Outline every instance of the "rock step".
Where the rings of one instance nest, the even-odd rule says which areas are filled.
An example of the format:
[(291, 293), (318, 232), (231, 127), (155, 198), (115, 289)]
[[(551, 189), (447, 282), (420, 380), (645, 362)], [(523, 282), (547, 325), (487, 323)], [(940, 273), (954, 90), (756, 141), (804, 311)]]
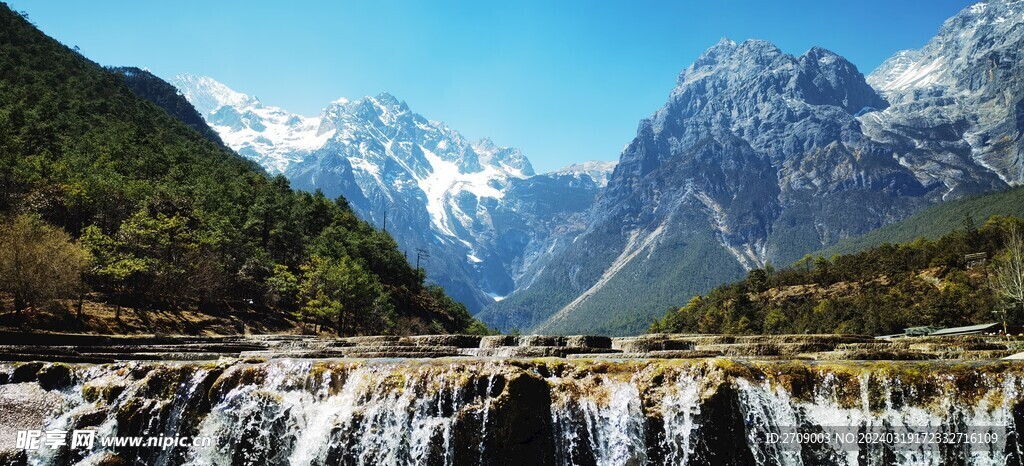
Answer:
[(615, 339), (603, 336), (582, 335), (564, 336), (553, 336), (531, 335), (522, 336), (506, 335), (493, 335), (481, 337), (478, 347), (483, 348), (518, 347), (568, 347), (579, 348), (612, 349)]
[(421, 335), (408, 337), (416, 346), (444, 346), (462, 348), (476, 348), (480, 347), (482, 337), (473, 335)]
[(244, 351), (255, 351), (267, 349), (267, 347), (262, 345), (242, 344), (188, 344), (186, 345), (140, 345), (136, 346), (124, 345), (117, 345), (97, 347), (81, 347), (80, 350), (92, 352), (112, 352), (121, 353), (144, 352), (178, 352), (182, 353), (193, 352), (205, 352), (238, 353)]
[(976, 335), (954, 335), (952, 336), (932, 336), (906, 337), (894, 338), (887, 340), (891, 342), (922, 343), (979, 343), (988, 341), (987, 337)]
[(133, 360), (170, 361), (193, 361), (216, 360), (223, 358), (234, 358), (239, 357), (239, 353), (197, 352), (133, 352), (129, 353), (109, 352), (84, 352), (79, 355), (84, 357), (107, 358), (123, 361)]
[(511, 335), (493, 335), (481, 337), (479, 348), (487, 348), (510, 347), (518, 346), (518, 337)]
[(2, 355), (2, 361), (19, 362), (29, 362), (38, 361), (55, 362), (76, 363), (103, 364), (116, 362), (115, 359), (108, 357), (88, 356), (65, 354), (50, 354), (44, 355), (28, 353), (29, 354), (17, 353), (8, 353)]
[(734, 343), (745, 343), (749, 344), (766, 343), (780, 344), (795, 343), (808, 343), (836, 345), (846, 343), (868, 343), (877, 341), (874, 337), (865, 335), (823, 334), (783, 334), (781, 335), (752, 335), (736, 336)]
[(375, 352), (412, 353), (439, 352), (456, 352), (461, 348), (454, 346), (437, 345), (427, 346), (414, 346), (392, 345), (363, 345), (344, 348), (339, 348), (338, 351), (343, 353), (364, 352), (370, 351)]
[(1003, 350), (1007, 349), (1007, 344), (995, 343), (980, 341), (965, 341), (963, 342), (937, 342), (915, 343), (909, 344), (909, 349), (917, 351), (932, 352), (974, 351), (985, 350)]
[(403, 337), (390, 335), (378, 335), (376, 336), (358, 336), (341, 338), (335, 341), (346, 343), (350, 343), (354, 346), (360, 346), (381, 345), (388, 344), (393, 346), (398, 345), (413, 345), (413, 342)]
[(943, 359), (968, 360), (977, 360), (1002, 359), (1017, 352), (1013, 350), (1003, 349), (1001, 350), (978, 350), (954, 351), (940, 354), (939, 357)]
[(862, 350), (852, 350), (850, 351), (837, 351), (817, 353), (813, 355), (815, 359), (822, 360), (927, 360), (938, 359), (935, 355), (911, 351)]
[(619, 353), (618, 350), (606, 348), (586, 348), (555, 346), (506, 346), (506, 347), (471, 349), (465, 350), (463, 354), (479, 357), (516, 358), (557, 357), (563, 358), (573, 354), (601, 354), (606, 355)]
[(567, 357), (571, 358), (603, 358), (626, 359), (697, 359), (714, 358), (722, 356), (721, 352), (711, 351), (687, 350), (656, 350), (651, 352), (641, 353), (620, 353), (616, 354), (600, 353), (590, 353), (572, 354)]
[(443, 352), (435, 351), (413, 352), (368, 351), (355, 351), (347, 353), (345, 357), (352, 358), (435, 358), (464, 356), (457, 351), (449, 351)]
[(670, 350), (692, 350), (695, 346), (693, 342), (689, 340), (672, 338), (664, 335), (645, 335), (636, 337), (626, 337), (613, 339), (611, 347), (627, 353), (644, 353), (653, 351)]
[(576, 335), (566, 337), (566, 347), (583, 348), (606, 349), (612, 349), (613, 340), (609, 337), (603, 336)]
[(735, 343), (731, 344), (698, 345), (694, 349), (702, 351), (716, 351), (726, 356), (775, 356), (783, 354), (779, 344), (760, 343), (756, 344), (744, 343)]
[(906, 350), (910, 349), (910, 342), (877, 342), (851, 343), (845, 343), (836, 345), (836, 350)]
[(344, 351), (324, 349), (312, 350), (260, 351), (243, 352), (238, 357), (246, 359), (316, 359), (341, 358), (347, 357)]
[(647, 340), (683, 340), (690, 341), (697, 345), (742, 344), (811, 344), (834, 345), (849, 343), (868, 343), (877, 341), (874, 337), (862, 335), (804, 334), (758, 335), (711, 335), (689, 334), (648, 334), (632, 337), (623, 337), (612, 339), (616, 341)]

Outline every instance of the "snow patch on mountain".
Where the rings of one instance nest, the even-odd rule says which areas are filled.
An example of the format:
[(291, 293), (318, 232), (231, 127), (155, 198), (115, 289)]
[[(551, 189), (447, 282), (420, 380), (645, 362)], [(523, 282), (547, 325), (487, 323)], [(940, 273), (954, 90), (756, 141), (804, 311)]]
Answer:
[(465, 228), (475, 217), (475, 213), (462, 212), (454, 201), (461, 192), (470, 192), (478, 198), (502, 199), (504, 193), (492, 185), (492, 180), (499, 180), (509, 176), (510, 172), (504, 172), (493, 166), (486, 166), (481, 172), (469, 173), (462, 172), (456, 164), (442, 159), (431, 151), (424, 149), (424, 154), (432, 169), (428, 176), (418, 179), (418, 185), (427, 196), (427, 208), (434, 226), (441, 232), (452, 237), (458, 237), (452, 228), (453, 224), (450, 217), (454, 214)]
[(559, 175), (586, 176), (590, 177), (602, 187), (606, 186), (609, 178), (618, 162), (612, 161), (588, 161), (580, 163), (574, 164), (549, 172), (549, 174)]
[(272, 106), (265, 106), (258, 98), (235, 91), (212, 78), (185, 74), (177, 76), (172, 82), (203, 116), (229, 147), (257, 162), (271, 173), (282, 173), (306, 154), (322, 146), (334, 135), (334, 131), (322, 129), (320, 117), (307, 117)]

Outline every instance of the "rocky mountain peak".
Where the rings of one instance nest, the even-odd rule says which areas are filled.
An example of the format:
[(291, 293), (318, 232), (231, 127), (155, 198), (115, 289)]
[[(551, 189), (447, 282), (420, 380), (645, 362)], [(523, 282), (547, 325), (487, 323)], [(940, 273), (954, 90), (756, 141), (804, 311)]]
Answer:
[(866, 82), (864, 77), (853, 64), (838, 54), (820, 47), (814, 47), (799, 57), (784, 53), (772, 43), (762, 40), (747, 40), (738, 44), (726, 38), (706, 51), (689, 67), (680, 74), (673, 96), (710, 100), (717, 97), (758, 105), (770, 100), (774, 96), (797, 100), (812, 105), (830, 105), (842, 108), (849, 113), (855, 113), (866, 107), (878, 109), (884, 108), (888, 105)]
[[(795, 57), (764, 41), (719, 41), (681, 73), (667, 103), (640, 124), (636, 137), (624, 150), (610, 180), (587, 215), (588, 222), (570, 244), (539, 265), (531, 284), (491, 307), (480, 317), (497, 326), (526, 328), (533, 332), (634, 332), (646, 328), (643, 316), (667, 305), (678, 305), (709, 289), (708, 282), (723, 282), (766, 264), (790, 264), (807, 253), (909, 215), (930, 204), (969, 195), (995, 191), (1024, 180), (1020, 134), (1024, 134), (1024, 2), (1001, 0), (975, 5), (946, 22), (939, 34), (921, 50), (899, 53), (871, 76), (871, 84), (851, 62), (819, 46)], [(643, 286), (651, 294), (640, 299), (631, 292)]]
[[(999, 182), (1013, 185), (1024, 182), (1024, 144), (1019, 136), (1024, 129), (1024, 0), (993, 0), (972, 5), (943, 23), (938, 33), (920, 49), (899, 52), (879, 66), (868, 78), (868, 82), (886, 96), (893, 106), (884, 112), (860, 119), (866, 133), (877, 139), (902, 144), (940, 148), (950, 155), (942, 163), (949, 165), (949, 159), (956, 159), (965, 173), (981, 168), (997, 175)], [(978, 181), (962, 175), (955, 185), (969, 185)], [(916, 128), (909, 132), (891, 130), (895, 128)]]
[(473, 149), (479, 156), (480, 162), (485, 165), (490, 165), (508, 172), (511, 175), (517, 177), (526, 177), (535, 175), (535, 172), (530, 162), (522, 153), (519, 149), (511, 147), (501, 147), (497, 145), (489, 138), (486, 137), (471, 145)]
[(876, 93), (874, 89), (867, 83), (863, 74), (850, 62), (843, 57), (829, 50), (819, 47), (813, 47), (797, 59), (797, 71), (792, 83), (795, 93), (801, 97), (803, 101), (813, 105), (829, 105), (841, 107), (849, 113), (857, 113), (866, 109), (883, 109), (888, 107), (888, 102)]
[(991, 73), (1004, 72), (1021, 61), (1019, 52), (1024, 32), (1024, 0), (994, 0), (971, 5), (943, 23), (938, 33), (922, 49), (899, 52), (879, 66), (868, 78), (869, 83), (893, 101), (912, 101), (941, 96), (979, 92), (991, 82), (1003, 82)]

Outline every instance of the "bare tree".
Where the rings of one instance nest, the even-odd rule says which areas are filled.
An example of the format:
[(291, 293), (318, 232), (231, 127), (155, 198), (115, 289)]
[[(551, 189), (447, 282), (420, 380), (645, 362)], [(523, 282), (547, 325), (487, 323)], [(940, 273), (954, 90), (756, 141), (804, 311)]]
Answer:
[(1007, 307), (1003, 309), (1004, 332), (1007, 332), (1007, 322), (1010, 309), (1020, 309), (1024, 304), (1024, 238), (1016, 224), (1010, 224), (1008, 228), (1006, 246), (1002, 254), (993, 261), (989, 277), (992, 290), (998, 298), (1006, 303)]
[(68, 234), (62, 230), (51, 226), (36, 217), (21, 215), (8, 222), (0, 222), (0, 290), (13, 294), (15, 307), (18, 312), (27, 307), (41, 305), (55, 298), (69, 297), (80, 292), (82, 285), (81, 276), (88, 262), (88, 255), (83, 249), (73, 242)]

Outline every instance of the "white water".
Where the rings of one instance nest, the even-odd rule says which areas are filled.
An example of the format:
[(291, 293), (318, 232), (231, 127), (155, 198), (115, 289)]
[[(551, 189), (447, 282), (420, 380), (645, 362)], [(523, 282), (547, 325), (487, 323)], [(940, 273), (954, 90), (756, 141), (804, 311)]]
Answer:
[[(949, 463), (950, 455), (961, 454), (970, 465), (1000, 465), (1022, 456), (1018, 442), (1005, 452), (1001, 444), (968, 444), (952, 449), (929, 444), (899, 449), (840, 447), (837, 443), (812, 447), (788, 446), (764, 441), (765, 435), (790, 431), (813, 432), (839, 426), (894, 431), (948, 431), (973, 426), (1015, 427), (1012, 412), (1022, 401), (1020, 372), (981, 380), (978, 397), (959, 393), (954, 377), (936, 371), (927, 384), (903, 382), (898, 375), (861, 370), (859, 378), (820, 371), (807, 393), (796, 396), (755, 370), (751, 379), (722, 375), (721, 370), (702, 365), (663, 367), (634, 362), (593, 371), (584, 364), (541, 376), (545, 364), (466, 360), (427, 363), (411, 361), (313, 362), (305, 360), (279, 360), (258, 365), (228, 365), (220, 378), (225, 384), (211, 388), (213, 367), (163, 364), (79, 367), (75, 384), (61, 392), (66, 409), (42, 428), (70, 429), (77, 415), (103, 407), (111, 411), (97, 429), (100, 436), (125, 435), (115, 412), (128, 405), (144, 418), (141, 435), (205, 435), (218, 439), (213, 447), (162, 451), (138, 457), (141, 464), (245, 465), (266, 466), (281, 464), (304, 466), (343, 464), (427, 465), (492, 464), (500, 452), (491, 450), (511, 438), (506, 423), (509, 413), (545, 409), (536, 434), (551, 438), (547, 448), (542, 441), (522, 448), (548, 452), (556, 464), (632, 465), (653, 464), (706, 465), (708, 448), (741, 458), (748, 454), (757, 465), (872, 465), (897, 464), (930, 466)], [(543, 405), (509, 405), (509, 380), (525, 375), (546, 381), (549, 413)], [(30, 465), (92, 464), (108, 454), (98, 447), (70, 458), (59, 451), (42, 450), (29, 456)], [(709, 411), (708, 396), (727, 383), (741, 419), (722, 419), (721, 405)], [(86, 402), (82, 395), (84, 385), (127, 387), (108, 404), (104, 401)], [(705, 431), (742, 424), (736, 444), (707, 445)], [(208, 394), (213, 402), (207, 415), (195, 409)], [(168, 380), (181, 381), (174, 388), (160, 385)], [(0, 373), (11, 374), (10, 367), (0, 366)]]
[[(868, 431), (895, 432), (925, 435), (932, 432), (972, 432), (996, 434), (1005, 439), (1006, 429), (976, 429), (985, 426), (1013, 428), (1012, 409), (1014, 401), (1019, 402), (1021, 379), (1009, 376), (1000, 387), (992, 386), (992, 393), (1003, 393), (994, 400), (984, 396), (977, 405), (958, 404), (958, 393), (950, 386), (936, 396), (930, 405), (914, 405), (915, 387), (903, 387), (900, 378), (880, 378), (876, 380), (865, 372), (860, 378), (860, 403), (856, 406), (843, 406), (834, 375), (827, 374), (809, 401), (799, 401), (784, 389), (767, 383), (738, 379), (739, 399), (748, 423), (747, 434), (757, 465), (805, 465), (801, 453), (806, 444), (785, 448), (779, 444), (761, 441), (766, 433), (780, 434), (794, 427), (800, 432), (827, 431), (849, 431), (849, 425)], [(930, 466), (948, 463), (938, 442), (924, 442), (901, 446), (884, 453), (893, 456), (883, 460), (883, 448), (878, 445), (849, 445), (833, 442), (816, 446), (817, 453), (830, 459), (828, 464), (858, 465), (860, 453), (864, 453), (870, 465), (896, 464)], [(961, 442), (957, 447), (972, 465), (1005, 465), (1008, 459), (1001, 442)], [(882, 406), (873, 408), (870, 404), (872, 389), (881, 393)]]

